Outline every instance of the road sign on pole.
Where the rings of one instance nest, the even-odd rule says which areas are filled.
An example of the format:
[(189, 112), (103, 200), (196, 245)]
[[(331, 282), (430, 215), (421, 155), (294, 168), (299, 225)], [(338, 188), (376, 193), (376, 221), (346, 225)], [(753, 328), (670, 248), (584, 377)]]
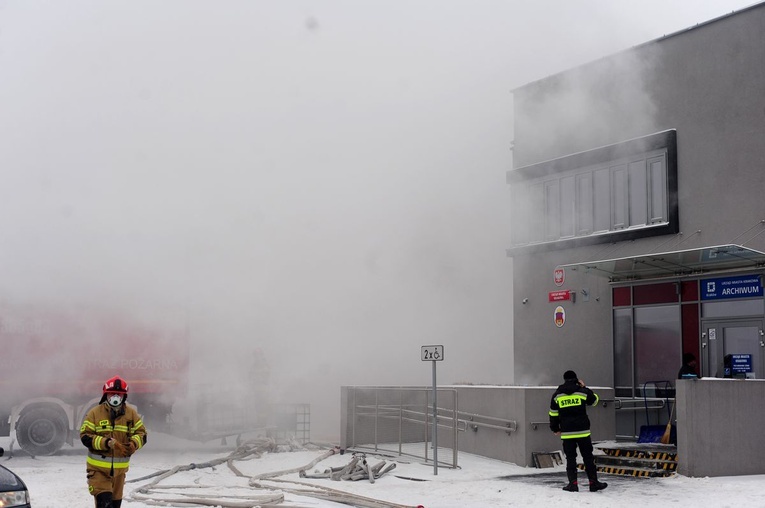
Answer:
[(438, 416), (437, 409), (437, 391), (436, 368), (436, 362), (444, 360), (444, 349), (443, 345), (430, 345), (421, 347), (421, 361), (432, 361), (432, 374), (433, 424), (432, 433), (433, 449), (434, 471), (434, 475), (438, 475), (438, 457), (437, 420)]
[(444, 349), (443, 345), (431, 345), (427, 346), (421, 346), (421, 361), (443, 361), (444, 357)]

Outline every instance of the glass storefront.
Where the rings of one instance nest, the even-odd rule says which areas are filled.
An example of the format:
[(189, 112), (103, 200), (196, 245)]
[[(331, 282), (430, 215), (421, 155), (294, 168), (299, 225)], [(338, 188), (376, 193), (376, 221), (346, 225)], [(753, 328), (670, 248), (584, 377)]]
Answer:
[(765, 305), (761, 288), (757, 298), (705, 299), (704, 279), (616, 287), (612, 289), (613, 312), (614, 378), (617, 397), (642, 397), (647, 385), (656, 386), (657, 382), (668, 382), (673, 387), (685, 353), (692, 353), (698, 360), (698, 371), (705, 376), (724, 375), (724, 356), (735, 349), (752, 356), (756, 362), (765, 362), (765, 353), (749, 350), (761, 345), (759, 341), (744, 341), (737, 337), (742, 333), (737, 326), (738, 321), (755, 331), (750, 335), (762, 337), (762, 329), (751, 325), (750, 320), (762, 320), (765, 315)]
[(647, 383), (658, 381), (673, 380), (676, 376), (681, 364), (682, 353), (681, 348), (681, 336), (680, 305), (648, 306), (634, 308), (634, 340), (635, 380), (638, 387), (643, 387)]

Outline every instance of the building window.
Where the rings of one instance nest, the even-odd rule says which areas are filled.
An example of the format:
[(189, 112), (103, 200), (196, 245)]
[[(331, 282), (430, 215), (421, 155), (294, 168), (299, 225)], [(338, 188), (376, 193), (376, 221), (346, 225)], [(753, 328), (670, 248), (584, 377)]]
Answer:
[(592, 198), (593, 202), (593, 219), (595, 227), (592, 233), (603, 233), (609, 231), (612, 223), (610, 213), (611, 206), (610, 173), (608, 169), (602, 169), (593, 171), (594, 193)]
[[(637, 161), (630, 162), (628, 166), (628, 185), (629, 195), (628, 199), (629, 207), (629, 223), (630, 227), (641, 226), (648, 224), (647, 215), (647, 204), (652, 189), (648, 188), (646, 170), (647, 160), (642, 158)], [(666, 216), (660, 217), (660, 221), (666, 221)], [(666, 186), (666, 181), (662, 183)], [(661, 194), (666, 195), (666, 193)]]
[(614, 347), (614, 369), (615, 391), (616, 396), (621, 397), (632, 397), (634, 394), (633, 390), (634, 382), (633, 378), (632, 331), (633, 327), (632, 316), (632, 308), (613, 309)]
[(628, 185), (627, 173), (624, 165), (618, 165), (611, 168), (610, 172), (611, 190), (611, 202), (613, 205), (611, 211), (611, 222), (609, 230), (614, 231), (623, 229), (627, 227), (628, 207), (628, 199), (627, 195)]
[(569, 176), (560, 179), (560, 230), (559, 237), (564, 238), (573, 237), (575, 233), (575, 219), (578, 212), (575, 199), (575, 176)]
[(681, 305), (682, 313), (682, 350), (683, 354), (690, 353), (694, 355), (697, 359), (701, 358), (699, 347), (699, 303), (692, 303)]
[(702, 304), (702, 314), (704, 318), (719, 318), (742, 317), (748, 316), (759, 317), (765, 313), (765, 308), (762, 298), (745, 300), (735, 299), (736, 300), (706, 302)]
[(513, 223), (511, 235), (511, 250), (565, 248), (569, 246), (621, 241), (647, 236), (677, 233), (677, 176), (675, 131), (664, 132), (518, 169), (508, 172), (508, 182), (511, 187)]
[(554, 241), (561, 237), (559, 228), (560, 222), (560, 209), (559, 182), (556, 180), (544, 182), (545, 196), (545, 216), (546, 220), (545, 237), (545, 241)]
[(655, 224), (665, 221), (668, 216), (667, 175), (667, 167), (666, 162), (663, 157), (648, 158), (648, 179), (649, 195), (650, 199), (649, 204), (648, 214), (650, 218), (650, 224)]
[(680, 365), (678, 361), (682, 356), (681, 346), (682, 344), (680, 323), (681, 319), (679, 305), (638, 307), (634, 308), (634, 338), (636, 381), (640, 389), (645, 383), (655, 381), (668, 381), (673, 385)]
[(632, 304), (631, 299), (631, 287), (615, 287), (612, 292), (613, 306), (616, 307), (624, 306), (628, 306)]
[(536, 234), (530, 227), (532, 221), (516, 222), (515, 227), (522, 228), (514, 237), (514, 243), (552, 242), (576, 236), (585, 236), (643, 228), (658, 224), (668, 224), (666, 153), (650, 153), (629, 161), (617, 161), (606, 168), (596, 167), (584, 168), (518, 184), (513, 194), (516, 198), (513, 211), (514, 217), (529, 217), (534, 207), (529, 200), (538, 195), (540, 187), (543, 195), (544, 238)]
[(698, 281), (680, 281), (617, 287), (612, 288), (613, 306), (614, 376), (617, 397), (643, 396), (645, 384), (649, 382), (648, 392), (666, 384), (673, 386), (680, 365), (683, 352), (698, 353), (698, 346), (693, 348), (694, 341), (698, 345), (698, 303), (687, 303), (680, 308), (680, 296), (685, 295), (684, 301), (698, 300)]
[[(594, 231), (594, 212), (596, 203), (593, 194), (595, 191), (593, 182), (594, 174), (586, 173), (576, 175), (576, 194), (572, 206), (576, 212), (576, 235), (591, 235)], [(579, 206), (575, 206), (578, 202)]]
[(662, 283), (643, 285), (637, 285), (633, 286), (634, 305), (658, 304), (665, 303), (674, 303), (678, 301), (679, 297), (679, 282), (671, 282), (667, 283)]

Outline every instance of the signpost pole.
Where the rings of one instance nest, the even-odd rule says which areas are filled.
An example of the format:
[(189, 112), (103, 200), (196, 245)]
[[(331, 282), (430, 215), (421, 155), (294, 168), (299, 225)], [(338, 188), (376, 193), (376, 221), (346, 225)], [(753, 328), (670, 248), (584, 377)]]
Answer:
[[(436, 362), (444, 360), (444, 349), (443, 345), (421, 346), (421, 361), (432, 361), (432, 398), (433, 402), (432, 411), (433, 418), (432, 429), (433, 458), (434, 464), (434, 475), (438, 475), (438, 435), (437, 437), (438, 425), (437, 391)], [(425, 417), (427, 429), (427, 410)], [(456, 411), (456, 407), (453, 409)]]
[(436, 369), (436, 361), (432, 360), (433, 396), (433, 440), (434, 475), (438, 475), (438, 448), (437, 425), (437, 392)]

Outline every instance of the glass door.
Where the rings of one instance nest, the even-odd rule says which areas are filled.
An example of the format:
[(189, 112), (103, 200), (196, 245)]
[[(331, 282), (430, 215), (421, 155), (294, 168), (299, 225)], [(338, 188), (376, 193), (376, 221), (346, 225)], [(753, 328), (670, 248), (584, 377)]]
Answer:
[(702, 357), (702, 368), (701, 375), (705, 377), (741, 377), (761, 379), (765, 378), (765, 351), (765, 337), (763, 337), (763, 320), (703, 320), (701, 337)]

